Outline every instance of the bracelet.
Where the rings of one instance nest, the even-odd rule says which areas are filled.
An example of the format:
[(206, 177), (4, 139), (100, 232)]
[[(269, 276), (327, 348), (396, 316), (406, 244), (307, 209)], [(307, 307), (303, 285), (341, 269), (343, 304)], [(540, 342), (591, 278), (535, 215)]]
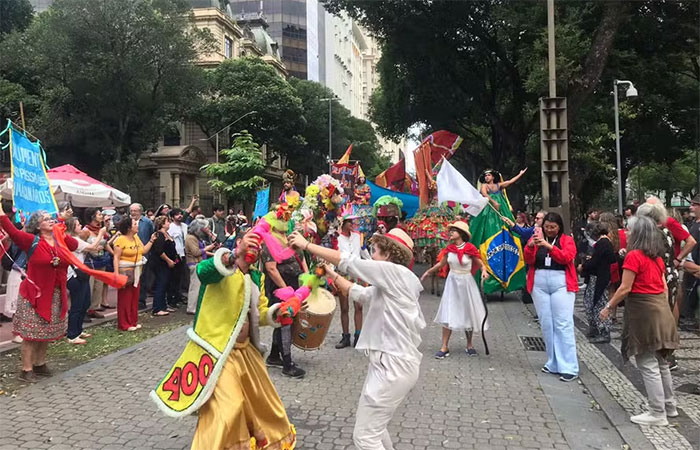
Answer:
[(676, 261), (680, 263), (683, 261), (681, 260), (680, 259), (676, 257), (675, 259), (674, 257), (674, 261)]

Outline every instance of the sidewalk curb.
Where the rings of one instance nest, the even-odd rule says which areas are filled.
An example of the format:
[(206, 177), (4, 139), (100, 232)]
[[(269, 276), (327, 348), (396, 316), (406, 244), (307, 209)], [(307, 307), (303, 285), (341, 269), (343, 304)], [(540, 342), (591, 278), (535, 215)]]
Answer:
[(581, 361), (579, 362), (586, 369), (580, 372), (579, 377), (590, 395), (597, 403), (610, 422), (616, 429), (624, 441), (634, 450), (654, 450), (654, 447), (644, 435), (637, 425), (629, 421), (629, 415), (615, 400), (607, 389), (597, 377), (596, 375), (591, 372), (585, 362)]
[(187, 324), (170, 331), (158, 335), (140, 342), (130, 347), (125, 348), (79, 365), (67, 371), (58, 374), (46, 379), (56, 380), (60, 380), (81, 372), (88, 370), (97, 365), (101, 365), (112, 362), (121, 356), (139, 351), (144, 347), (163, 340), (169, 340), (177, 335), (182, 335), (183, 349), (186, 342), (186, 337), (185, 330), (191, 326), (191, 324)]

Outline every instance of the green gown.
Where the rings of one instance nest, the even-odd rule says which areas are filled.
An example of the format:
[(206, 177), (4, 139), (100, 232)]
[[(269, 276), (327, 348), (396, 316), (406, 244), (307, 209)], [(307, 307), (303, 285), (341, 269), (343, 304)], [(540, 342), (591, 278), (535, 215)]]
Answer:
[[(515, 222), (510, 206), (510, 204), (503, 192), (499, 187), (499, 191), (489, 193), (490, 197), (499, 204), (500, 207), (498, 212), (489, 204), (483, 209), (481, 213), (470, 220), (470, 225), (471, 237), (470, 242), (483, 252), (482, 245), (488, 241), (493, 235), (504, 232), (514, 238), (519, 242), (520, 239), (518, 235), (510, 232), (505, 225), (499, 214)], [(488, 294), (501, 291), (510, 292), (525, 288), (526, 284), (526, 271), (523, 264), (520, 264), (511, 276), (509, 281), (505, 287), (492, 275), (484, 282), (484, 292)], [(521, 246), (520, 257), (520, 261), (522, 262), (523, 257)]]

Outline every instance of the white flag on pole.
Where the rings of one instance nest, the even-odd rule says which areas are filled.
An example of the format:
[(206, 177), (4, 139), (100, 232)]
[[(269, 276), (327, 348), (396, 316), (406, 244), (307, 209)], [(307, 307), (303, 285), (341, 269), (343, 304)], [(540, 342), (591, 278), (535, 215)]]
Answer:
[(477, 216), (487, 204), (488, 200), (473, 186), (444, 158), (436, 180), (437, 186), (439, 203), (451, 201), (464, 205), (467, 205), (466, 209), (469, 214), (473, 216)]

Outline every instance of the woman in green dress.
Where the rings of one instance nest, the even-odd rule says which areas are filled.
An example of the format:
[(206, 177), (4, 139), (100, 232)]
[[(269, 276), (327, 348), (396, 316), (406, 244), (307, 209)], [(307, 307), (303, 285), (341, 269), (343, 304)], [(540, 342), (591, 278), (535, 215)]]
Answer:
[[(489, 200), (489, 204), (476, 216), (471, 219), (470, 226), (472, 233), (471, 242), (478, 248), (497, 233), (504, 232), (511, 234), (503, 225), (502, 216), (514, 221), (514, 217), (511, 208), (505, 189), (520, 179), (528, 169), (523, 169), (513, 178), (503, 181), (501, 175), (497, 171), (489, 169), (483, 172), (479, 180), (481, 184), (480, 193)], [(518, 269), (510, 279), (505, 288), (502, 283), (491, 277), (484, 282), (484, 292), (490, 293), (502, 290), (510, 292), (525, 287), (525, 273), (524, 269)]]

